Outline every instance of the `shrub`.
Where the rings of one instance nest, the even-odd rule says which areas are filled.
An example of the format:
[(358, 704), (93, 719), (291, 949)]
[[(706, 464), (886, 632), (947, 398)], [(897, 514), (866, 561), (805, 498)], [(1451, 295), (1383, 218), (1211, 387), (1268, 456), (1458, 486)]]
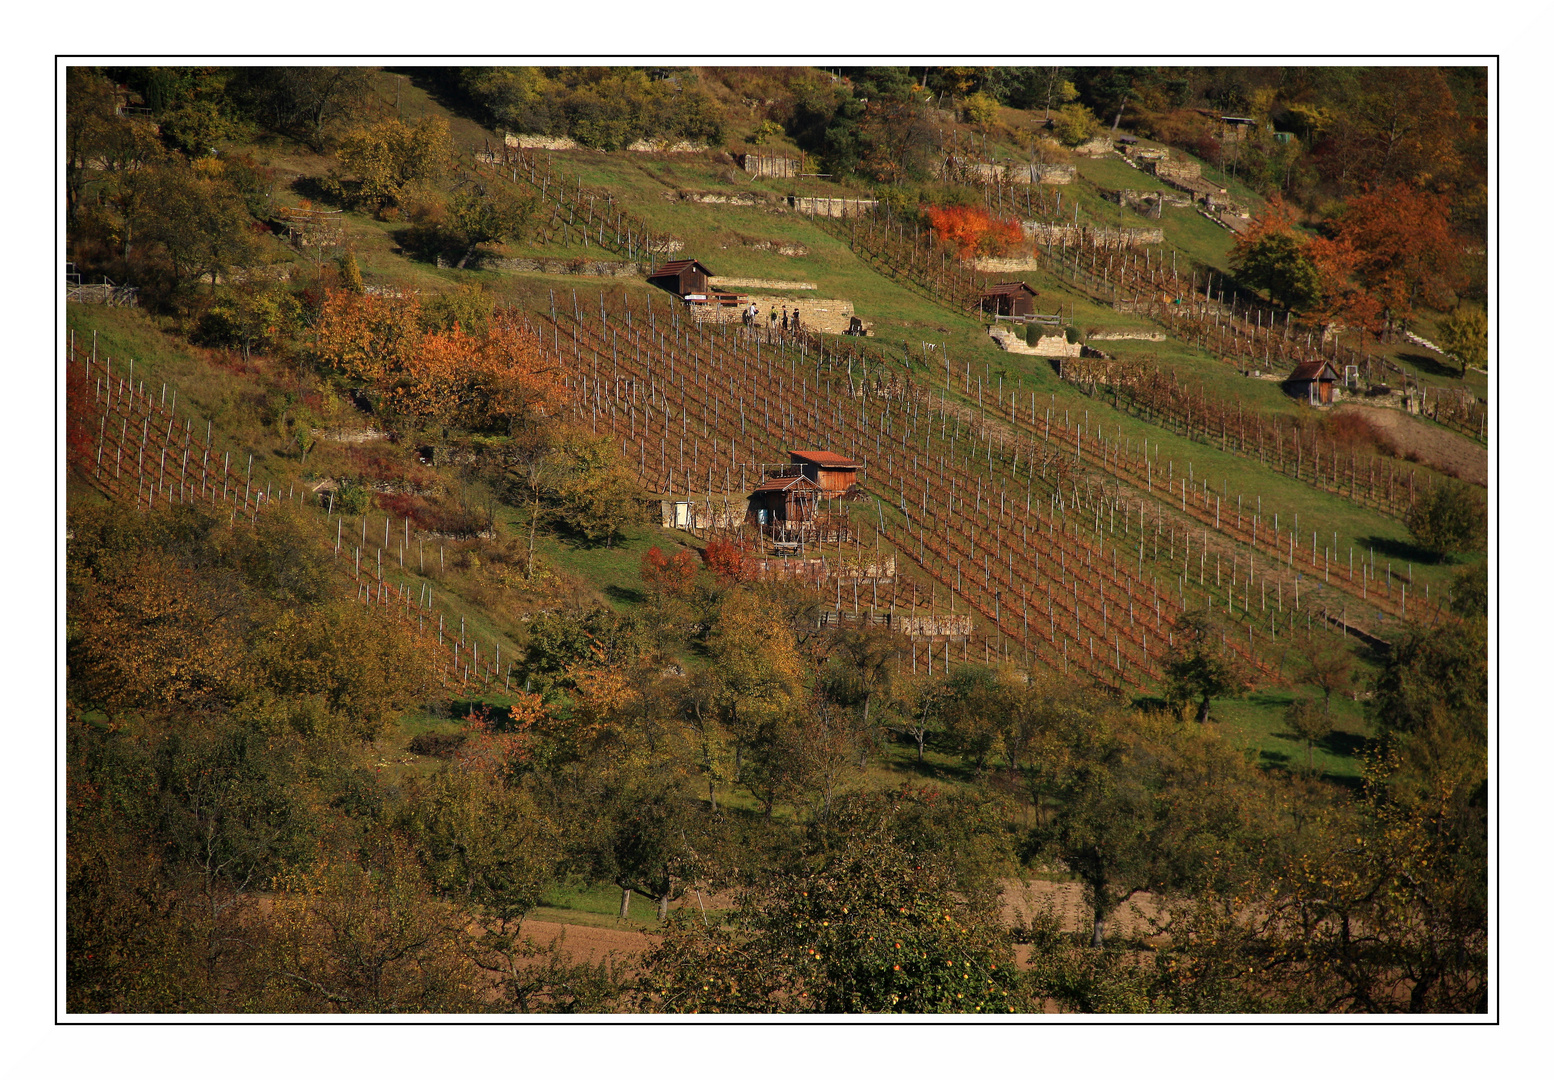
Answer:
[(372, 503), (373, 493), (371, 489), (354, 481), (346, 479), (341, 481), (334, 494), (333, 507), (335, 512), (348, 515), (359, 515), (365, 513)]
[(749, 579), (750, 575), (745, 560), (745, 552), (742, 546), (732, 541), (714, 540), (709, 542), (702, 554), (705, 565), (715, 574), (720, 584), (725, 585)]
[(1000, 220), (975, 207), (966, 206), (928, 207), (927, 213), (930, 224), (942, 240), (955, 246), (959, 257), (964, 258), (974, 254), (1001, 254), (1022, 240), (1023, 235), (1017, 222), (1012, 219)]
[(408, 745), (409, 750), (415, 754), (445, 759), (451, 758), (463, 745), (467, 739), (467, 734), (463, 732), (454, 733), (423, 733), (412, 738)]
[(1417, 544), (1440, 559), (1471, 548), (1477, 541), (1483, 528), (1485, 508), (1464, 484), (1438, 483), (1418, 494), (1404, 521)]

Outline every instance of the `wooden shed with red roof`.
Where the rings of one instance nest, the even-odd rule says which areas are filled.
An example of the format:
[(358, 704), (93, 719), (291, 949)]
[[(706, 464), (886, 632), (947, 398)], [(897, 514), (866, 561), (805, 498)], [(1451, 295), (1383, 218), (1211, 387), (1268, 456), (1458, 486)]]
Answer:
[(1313, 405), (1332, 405), (1335, 385), (1340, 381), (1339, 375), (1328, 360), (1318, 360), (1297, 365), (1283, 384), (1285, 391), (1294, 397)]
[(991, 314), (1006, 316), (1027, 316), (1035, 313), (1035, 299), (1038, 294), (1035, 290), (1023, 281), (996, 284), (983, 289), (980, 302), (982, 310)]
[(708, 278), (714, 273), (697, 259), (683, 259), (663, 263), (649, 276), (648, 281), (683, 298), (706, 298), (709, 289)]
[(748, 499), (747, 522), (762, 527), (798, 525), (813, 520), (818, 500), (824, 493), (820, 486), (806, 475), (775, 476), (765, 480), (754, 489)]
[(791, 461), (800, 467), (800, 473), (812, 481), (828, 496), (842, 495), (855, 485), (861, 465), (852, 459), (829, 451), (819, 450), (795, 450), (790, 453)]

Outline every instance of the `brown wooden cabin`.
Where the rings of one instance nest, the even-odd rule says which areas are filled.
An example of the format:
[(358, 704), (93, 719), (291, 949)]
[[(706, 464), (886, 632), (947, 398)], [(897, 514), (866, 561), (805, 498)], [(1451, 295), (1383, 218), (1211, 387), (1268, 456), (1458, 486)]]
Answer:
[(832, 452), (820, 450), (795, 450), (790, 453), (791, 461), (800, 467), (799, 472), (818, 485), (827, 496), (834, 496), (843, 494), (856, 484), (860, 464), (850, 459)]
[(1341, 379), (1329, 361), (1321, 360), (1300, 364), (1294, 369), (1283, 384), (1285, 392), (1312, 405), (1328, 405), (1333, 403), (1334, 387)]
[(647, 278), (650, 282), (682, 298), (690, 296), (706, 296), (709, 290), (708, 279), (714, 273), (694, 258), (663, 263)]
[(798, 525), (813, 520), (817, 502), (823, 492), (820, 486), (804, 474), (769, 478), (756, 487), (748, 498), (747, 523), (762, 527)]
[(981, 295), (981, 309), (986, 313), (1005, 316), (1028, 316), (1035, 313), (1035, 299), (1038, 293), (1024, 282), (1020, 281), (992, 285), (985, 289)]

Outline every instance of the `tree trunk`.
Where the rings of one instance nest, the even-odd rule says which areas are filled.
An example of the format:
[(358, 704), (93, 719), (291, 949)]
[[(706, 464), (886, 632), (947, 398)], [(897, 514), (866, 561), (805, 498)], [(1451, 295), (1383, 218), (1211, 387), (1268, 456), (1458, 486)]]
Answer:
[(1106, 917), (1103, 910), (1097, 908), (1094, 913), (1094, 924), (1091, 944), (1093, 948), (1102, 948), (1104, 944), (1104, 938), (1106, 922)]
[(924, 755), (925, 731), (920, 730), (915, 732), (917, 751), (917, 761), (919, 765), (924, 764)]
[(471, 257), (475, 254), (478, 244), (472, 244), (467, 250), (456, 265), (456, 268), (461, 270), (465, 268), (467, 263)]
[(670, 898), (669, 892), (667, 889), (659, 899), (658, 904), (657, 915), (658, 921), (662, 923), (667, 917)]
[(533, 564), (535, 536), (539, 511), (539, 496), (536, 490), (533, 512), (531, 516), (531, 528), (528, 545), (528, 555), (526, 569), (526, 574), (531, 577), (533, 573)]
[(1196, 719), (1200, 724), (1208, 721), (1210, 713), (1210, 699), (1206, 694), (1202, 699), (1198, 707)]
[(627, 918), (632, 894), (632, 890), (628, 887), (622, 886), (622, 892), (618, 918), (623, 920)]

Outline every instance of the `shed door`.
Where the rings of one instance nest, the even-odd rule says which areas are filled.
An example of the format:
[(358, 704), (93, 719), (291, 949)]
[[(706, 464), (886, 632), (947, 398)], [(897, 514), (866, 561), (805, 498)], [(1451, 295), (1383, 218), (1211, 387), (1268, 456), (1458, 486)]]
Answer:
[(690, 504), (687, 502), (677, 502), (674, 507), (675, 515), (674, 519), (676, 527), (688, 527), (690, 520)]

